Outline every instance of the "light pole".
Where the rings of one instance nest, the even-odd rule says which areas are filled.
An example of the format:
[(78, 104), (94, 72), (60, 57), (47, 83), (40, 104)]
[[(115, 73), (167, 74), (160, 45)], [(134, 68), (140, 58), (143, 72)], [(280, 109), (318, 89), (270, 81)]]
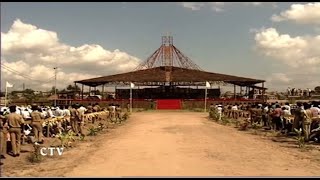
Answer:
[(206, 112), (207, 100), (207, 86), (205, 89), (205, 106), (204, 104), (205, 108), (204, 106), (204, 112)]
[(56, 103), (57, 100), (57, 96), (56, 98), (57, 94), (56, 87), (57, 73), (57, 67), (54, 67), (55, 73), (54, 71), (55, 75), (55, 84), (54, 89), (55, 87), (54, 91), (54, 95), (55, 93), (54, 98), (55, 96), (54, 103), (55, 108), (56, 106), (57, 101)]

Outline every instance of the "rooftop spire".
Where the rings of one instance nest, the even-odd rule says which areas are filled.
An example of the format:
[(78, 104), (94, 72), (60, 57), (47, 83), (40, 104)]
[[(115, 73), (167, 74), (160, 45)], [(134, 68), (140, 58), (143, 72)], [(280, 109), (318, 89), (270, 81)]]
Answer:
[(135, 70), (147, 69), (160, 66), (173, 67), (178, 67), (190, 69), (201, 70), (199, 66), (192, 62), (193, 61), (186, 56), (173, 45), (173, 37), (169, 35), (171, 34), (167, 31), (167, 36), (162, 36), (162, 45), (145, 61), (135, 68)]

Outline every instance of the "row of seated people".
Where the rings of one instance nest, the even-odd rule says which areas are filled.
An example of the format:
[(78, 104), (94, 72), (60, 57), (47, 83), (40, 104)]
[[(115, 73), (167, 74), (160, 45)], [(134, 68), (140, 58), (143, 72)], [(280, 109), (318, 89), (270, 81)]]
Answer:
[[(34, 104), (30, 106), (30, 116), (25, 116), (21, 115), (16, 106), (12, 105), (8, 108), (10, 112), (3, 113), (2, 111), (0, 118), (0, 131), (1, 157), (4, 158), (4, 155), (8, 153), (7, 143), (10, 141), (12, 151), (11, 155), (17, 158), (20, 154), (21, 146), (26, 140), (30, 140), (33, 143), (44, 143), (44, 136), (53, 137), (57, 134), (72, 131), (78, 136), (85, 136), (84, 129), (85, 124), (90, 122), (95, 123), (95, 121), (104, 120), (113, 120), (117, 121), (122, 118), (121, 115), (122, 110), (119, 105), (115, 105), (111, 104), (107, 107), (100, 107), (99, 104), (89, 105), (85, 107), (79, 104), (74, 104), (67, 109), (68, 113), (57, 114), (56, 116), (46, 116), (41, 109), (44, 108)], [(49, 110), (57, 110), (51, 108)]]
[(258, 123), (267, 128), (272, 129), (276, 131), (280, 131), (283, 133), (287, 133), (294, 132), (294, 129), (302, 129), (307, 141), (311, 138), (311, 139), (315, 140), (319, 140), (319, 137), (313, 131), (319, 128), (320, 120), (320, 103), (315, 101), (308, 103), (301, 103), (299, 102), (293, 106), (288, 103), (284, 105), (273, 103), (257, 104), (250, 107), (242, 108), (237, 105), (229, 106), (224, 106), (220, 105), (214, 106), (212, 104), (211, 108), (217, 110), (217, 112), (226, 117), (236, 119), (240, 118), (244, 118), (249, 119), (251, 123)]

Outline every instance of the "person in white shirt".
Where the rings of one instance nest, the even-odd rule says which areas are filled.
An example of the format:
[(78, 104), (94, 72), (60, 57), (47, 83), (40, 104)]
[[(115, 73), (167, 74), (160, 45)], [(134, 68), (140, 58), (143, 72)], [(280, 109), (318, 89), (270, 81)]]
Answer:
[(4, 114), (2, 115), (10, 114), (9, 108), (7, 107), (1, 107), (1, 112)]
[(71, 116), (70, 110), (68, 108), (64, 107), (63, 110), (63, 116)]
[(54, 111), (55, 116), (63, 116), (63, 111), (64, 110), (60, 109), (60, 107), (56, 107), (55, 113)]
[(221, 120), (222, 114), (222, 109), (223, 111), (222, 105), (218, 105), (217, 109), (219, 116), (219, 120)]
[(312, 90), (309, 88), (308, 89), (308, 96), (311, 97)]
[(290, 103), (285, 103), (285, 105), (283, 106), (287, 111), (288, 109), (289, 114), (287, 115), (291, 115), (291, 108), (289, 104)]
[(28, 109), (25, 108), (24, 110), (23, 108), (21, 112), (24, 119), (27, 120), (31, 119), (31, 115), (28, 110)]
[(52, 111), (52, 108), (47, 108), (47, 116), (48, 118), (52, 118), (55, 117)]
[(60, 111), (59, 107), (54, 107), (53, 113), (56, 117), (60, 115)]
[(111, 110), (112, 116), (114, 119), (115, 115), (116, 107), (112, 102), (111, 106)]
[(234, 106), (232, 106), (231, 110), (238, 110), (238, 107), (236, 103)]
[(287, 109), (285, 108), (287, 107), (282, 107), (283, 115), (286, 116), (291, 115), (291, 112)]
[(14, 113), (21, 115), (21, 108), (20, 107), (16, 107), (16, 112)]
[(48, 114), (47, 113), (46, 108), (41, 108), (42, 113), (41, 111), (41, 113), (43, 117), (47, 117)]
[(85, 136), (83, 129), (84, 127), (84, 123), (85, 119), (84, 121), (84, 116), (86, 109), (86, 108), (82, 106), (84, 105), (76, 105), (76, 107), (80, 107), (75, 111), (77, 111), (79, 119), (78, 124), (78, 130), (80, 131), (80, 135), (83, 136)]
[(27, 105), (27, 109), (31, 115), (32, 111), (30, 104), (28, 107)]
[(312, 113), (312, 116), (315, 117), (320, 117), (320, 112), (319, 103), (317, 102), (313, 102), (312, 105), (313, 105), (310, 109)]
[(86, 112), (88, 110), (82, 105), (81, 104), (79, 109), (83, 111), (84, 112)]

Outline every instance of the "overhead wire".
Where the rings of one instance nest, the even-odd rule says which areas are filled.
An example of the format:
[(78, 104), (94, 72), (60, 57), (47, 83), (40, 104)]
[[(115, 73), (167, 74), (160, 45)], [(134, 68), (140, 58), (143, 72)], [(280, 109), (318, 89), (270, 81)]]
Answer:
[(51, 76), (48, 81), (46, 81), (36, 80), (32, 78), (28, 75), (26, 75), (11, 68), (7, 66), (2, 63), (1, 62), (1, 66), (5, 69), (10, 72), (18, 75), (22, 77), (37, 83), (44, 84), (45, 84), (49, 83), (53, 81), (55, 76), (53, 74), (52, 78)]
[(11, 72), (21, 76), (28, 79), (32, 80), (32, 78), (27, 75), (25, 75), (7, 66), (3, 64), (1, 64), (2, 67)]

